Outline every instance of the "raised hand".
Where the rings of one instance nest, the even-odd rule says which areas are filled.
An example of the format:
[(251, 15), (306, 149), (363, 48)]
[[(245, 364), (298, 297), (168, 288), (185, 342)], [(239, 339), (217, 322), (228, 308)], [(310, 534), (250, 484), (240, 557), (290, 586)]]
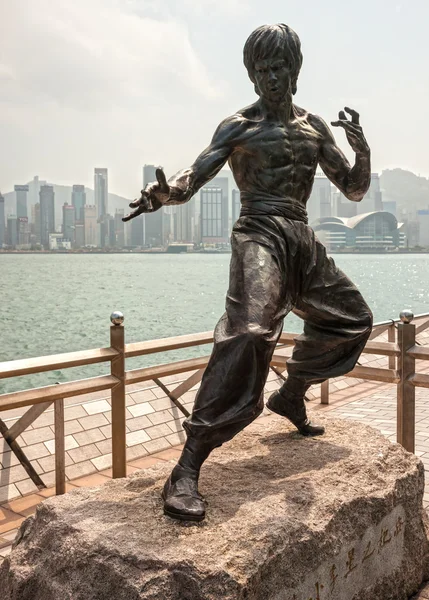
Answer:
[[(339, 120), (330, 123), (335, 127), (341, 127), (345, 130), (347, 139), (353, 150), (357, 153), (368, 153), (370, 152), (368, 144), (363, 133), (361, 125), (359, 123), (359, 113), (349, 107), (345, 107), (344, 110), (339, 112)], [(345, 113), (346, 112), (351, 116), (351, 120), (348, 119)]]
[(135, 200), (129, 204), (130, 208), (136, 209), (124, 217), (121, 220), (125, 222), (143, 213), (150, 213), (155, 211), (162, 207), (168, 200), (170, 195), (170, 188), (167, 182), (166, 177), (162, 169), (158, 168), (156, 171), (156, 175), (157, 181), (147, 184), (145, 188), (141, 192), (141, 197)]

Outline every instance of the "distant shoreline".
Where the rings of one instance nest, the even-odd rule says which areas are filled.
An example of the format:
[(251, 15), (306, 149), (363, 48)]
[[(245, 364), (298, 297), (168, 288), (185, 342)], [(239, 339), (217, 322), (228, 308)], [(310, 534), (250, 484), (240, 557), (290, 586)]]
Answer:
[[(231, 250), (206, 250), (187, 252), (169, 252), (161, 250), (148, 250), (144, 251), (132, 250), (123, 251), (119, 250), (106, 251), (102, 250), (95, 250), (87, 251), (83, 250), (77, 251), (69, 251), (47, 250), (43, 251), (7, 250), (0, 250), (0, 255), (72, 255), (116, 254), (142, 254), (146, 255), (161, 254), (170, 256), (187, 254), (191, 255), (222, 254), (231, 254)], [(370, 250), (344, 250), (328, 251), (329, 254), (343, 254), (356, 255), (379, 254), (385, 255), (414, 254), (429, 254), (429, 249), (423, 250), (412, 250), (400, 249), (402, 250), (392, 251), (388, 250), (384, 251)]]

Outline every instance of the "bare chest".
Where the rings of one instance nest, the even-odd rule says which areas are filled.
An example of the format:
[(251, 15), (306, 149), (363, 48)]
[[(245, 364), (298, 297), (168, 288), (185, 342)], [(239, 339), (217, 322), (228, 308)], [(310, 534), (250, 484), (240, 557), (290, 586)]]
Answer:
[(317, 133), (311, 126), (300, 123), (286, 126), (278, 123), (260, 122), (251, 125), (239, 141), (234, 152), (238, 160), (248, 162), (262, 169), (272, 169), (295, 165), (296, 166), (315, 167), (317, 163), (319, 138)]

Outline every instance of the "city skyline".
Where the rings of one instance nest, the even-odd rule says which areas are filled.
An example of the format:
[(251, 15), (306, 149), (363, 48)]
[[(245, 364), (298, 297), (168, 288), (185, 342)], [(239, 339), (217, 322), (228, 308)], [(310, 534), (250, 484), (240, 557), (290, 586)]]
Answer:
[[(302, 41), (304, 60), (295, 103), (321, 115), (329, 123), (346, 104), (360, 111), (363, 126), (372, 150), (373, 171), (400, 166), (428, 177), (426, 142), (429, 133), (427, 120), (403, 117), (409, 106), (415, 114), (424, 114), (429, 98), (429, 90), (424, 75), (429, 56), (426, 31), (429, 14), (429, 3), (419, 0), (400, 2), (362, 0), (358, 10), (338, 0), (308, 4), (293, 0), (286, 6), (279, 0), (275, 0), (262, 7), (257, 0), (182, 0), (159, 3), (117, 0), (104, 4), (101, 0), (50, 3), (46, 0), (20, 0), (15, 3), (3, 3), (1, 19), (5, 26), (0, 43), (0, 75), (3, 93), (0, 102), (0, 136), (8, 142), (0, 147), (0, 188), (3, 192), (32, 177), (34, 172), (49, 173), (54, 181), (91, 185), (92, 173), (86, 165), (105, 165), (111, 169), (109, 188), (128, 198), (135, 198), (140, 188), (140, 169), (150, 148), (151, 160), (164, 165), (167, 177), (190, 164), (207, 145), (220, 120), (257, 99), (242, 63), (243, 44), (253, 28), (265, 22), (286, 22), (296, 30)], [(343, 131), (333, 131), (341, 148), (351, 157)]]

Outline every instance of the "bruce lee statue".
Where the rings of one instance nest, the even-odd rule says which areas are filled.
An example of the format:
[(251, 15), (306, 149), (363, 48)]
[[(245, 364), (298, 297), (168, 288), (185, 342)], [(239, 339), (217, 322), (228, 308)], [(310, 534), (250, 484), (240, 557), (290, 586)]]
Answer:
[(187, 438), (182, 454), (163, 488), (164, 514), (183, 521), (202, 521), (205, 516), (205, 503), (197, 488), (201, 466), (213, 449), (228, 441), (260, 415), (264, 405), (263, 393), (271, 358), (281, 332), (284, 318), (291, 311), (304, 320), (303, 334), (298, 337), (291, 357), (287, 362), (287, 378), (282, 387), (271, 395), (267, 403), (269, 410), (286, 417), (303, 436), (322, 435), (325, 428), (309, 422), (303, 397), (310, 386), (347, 373), (353, 369), (371, 332), (373, 315), (357, 288), (327, 254), (325, 248), (308, 225), (306, 207), (318, 164), (334, 185), (351, 201), (359, 202), (368, 190), (370, 182), (370, 151), (355, 110), (346, 107), (332, 125), (344, 129), (348, 142), (355, 153), (355, 163), (352, 167), (337, 145), (327, 124), (319, 117), (292, 103), (302, 62), (300, 41), (296, 33), (285, 24), (260, 26), (250, 36), (244, 46), (244, 63), (259, 98), (255, 103), (240, 110), (220, 123), (209, 146), (200, 154), (192, 166), (179, 172), (167, 181), (162, 168), (156, 171), (157, 181), (147, 185), (139, 198), (129, 205), (135, 210), (125, 217), (125, 221), (168, 205), (184, 203), (217, 174), (227, 161), (240, 191), (241, 213), (232, 230), (230, 276), (225, 312), (215, 328), (213, 350), (199, 389), (191, 416), (184, 422)]

